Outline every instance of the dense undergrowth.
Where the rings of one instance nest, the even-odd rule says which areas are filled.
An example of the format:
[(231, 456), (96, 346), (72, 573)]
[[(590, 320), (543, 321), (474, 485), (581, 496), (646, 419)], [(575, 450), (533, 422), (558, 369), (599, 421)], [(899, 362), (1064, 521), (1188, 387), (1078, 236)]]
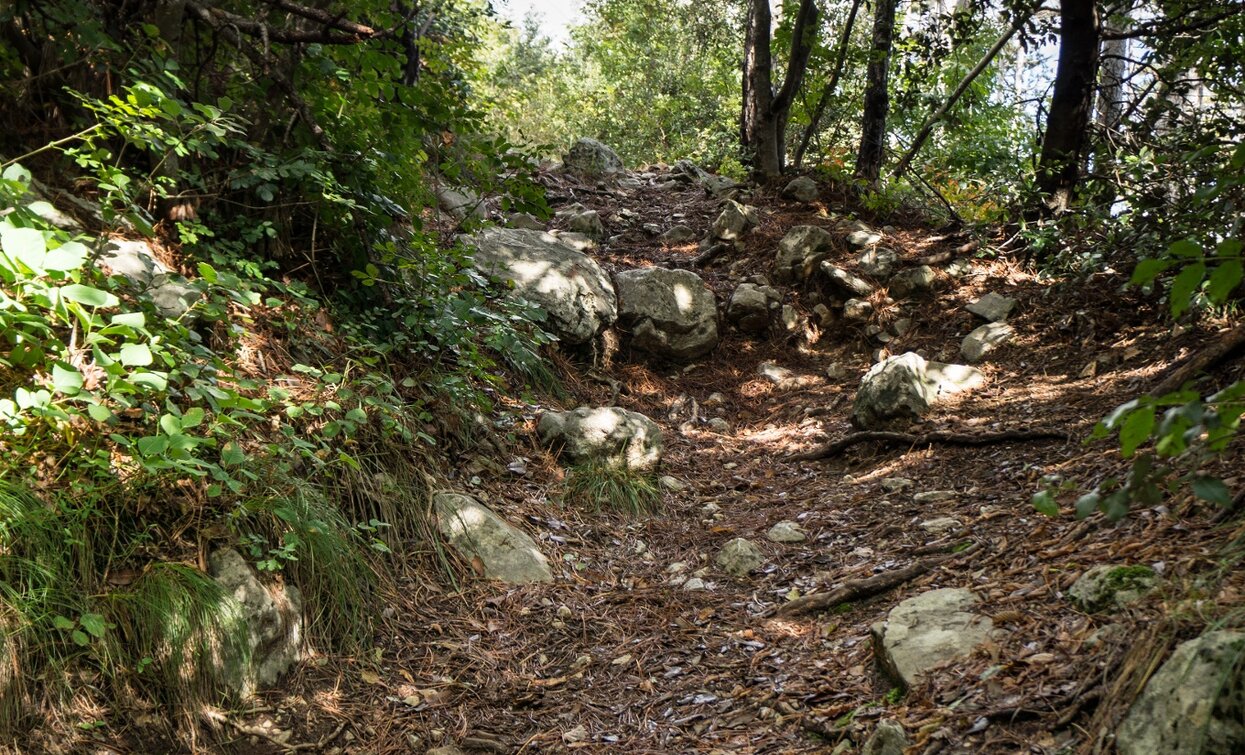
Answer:
[[(538, 351), (547, 340), (527, 311), (465, 266), (449, 240), (458, 228), (427, 212), (436, 183), (486, 184), (510, 206), (545, 213), (543, 198), (522, 176), (528, 158), (478, 129), (480, 118), (459, 101), (454, 77), (461, 50), (450, 43), (425, 52), (423, 76), (402, 84), (403, 49), (391, 38), (368, 45), (306, 45), (256, 52), (227, 27), (188, 25), (172, 39), (154, 23), (116, 24), (109, 2), (5, 10), (0, 21), (28, 39), (51, 39), (36, 59), (11, 39), (0, 58), (10, 131), (0, 146), (0, 333), (0, 454), (0, 735), (20, 741), (72, 741), (71, 732), (124, 723), (144, 709), (195, 728), (212, 706), (229, 703), (247, 688), (248, 631), (241, 607), (206, 573), (209, 552), (234, 546), (268, 578), (296, 585), (303, 599), (307, 645), (316, 650), (358, 652), (372, 640), (376, 602), (410, 558), (441, 566), (446, 558), (425, 536), (428, 499), (445, 455), (490, 432), (496, 393), (556, 386)], [(144, 240), (156, 280), (109, 273), (109, 245), (117, 237)], [(298, 91), (272, 67), (278, 58), (329, 85)], [(265, 102), (282, 96), (291, 116), (278, 118)], [(184, 306), (170, 308), (159, 291), (171, 284)]]

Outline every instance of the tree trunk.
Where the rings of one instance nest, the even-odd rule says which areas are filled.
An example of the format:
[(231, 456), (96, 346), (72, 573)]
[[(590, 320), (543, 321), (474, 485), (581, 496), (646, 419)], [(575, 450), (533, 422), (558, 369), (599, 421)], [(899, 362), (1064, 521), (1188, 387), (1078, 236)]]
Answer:
[(1099, 54), (1099, 18), (1095, 0), (1061, 0), (1061, 19), (1060, 48), (1053, 94), (1037, 171), (1037, 182), (1048, 211), (1059, 213), (1068, 210), (1079, 175), (1082, 157), (1086, 147)]
[(812, 48), (818, 12), (814, 0), (802, 0), (793, 28), (792, 47), (787, 70), (781, 88), (775, 93), (772, 78), (771, 28), (772, 18), (768, 0), (752, 0), (749, 5), (745, 36), (743, 83), (743, 99), (741, 119), (741, 143), (751, 162), (754, 174), (767, 179), (781, 175), (785, 161), (784, 136), (792, 102), (802, 83)]
[(839, 39), (834, 67), (828, 80), (820, 95), (809, 123), (804, 131), (794, 156), (793, 163), (798, 168), (802, 165), (805, 152), (818, 128), (829, 100), (835, 91), (844, 68), (848, 47), (859, 8), (863, 0), (854, 0)]
[(872, 186), (878, 182), (883, 161), (886, 135), (886, 119), (889, 105), (888, 86), (888, 76), (894, 29), (894, 23), (897, 0), (876, 0), (872, 45), (866, 77), (861, 137), (855, 172), (856, 176)]

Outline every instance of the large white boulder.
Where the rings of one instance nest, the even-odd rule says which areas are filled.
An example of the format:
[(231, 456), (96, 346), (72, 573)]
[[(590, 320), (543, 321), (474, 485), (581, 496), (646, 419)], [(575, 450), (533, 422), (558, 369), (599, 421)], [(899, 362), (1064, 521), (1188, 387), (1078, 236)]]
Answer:
[(860, 429), (876, 429), (887, 425), (894, 421), (909, 421), (925, 415), (941, 398), (979, 387), (985, 383), (984, 375), (973, 367), (927, 361), (916, 353), (908, 352), (887, 359), (874, 365), (863, 377), (854, 402), (851, 420)]
[(542, 443), (559, 451), (560, 455), (572, 464), (595, 462), (642, 471), (652, 470), (659, 463), (663, 449), (663, 437), (659, 426), (645, 415), (616, 407), (581, 407), (572, 411), (544, 413), (538, 422), (537, 433)]
[(993, 626), (991, 618), (971, 612), (979, 599), (970, 590), (959, 588), (945, 588), (933, 590), (903, 601), (890, 611), (885, 620), (872, 627), (875, 654), (884, 671), (906, 689), (918, 684), (934, 666), (947, 661), (968, 656), (980, 645), (988, 640)]
[(718, 316), (715, 298), (702, 279), (691, 271), (660, 268), (642, 268), (619, 273), (615, 280), (618, 293), (618, 317), (620, 324), (631, 331), (633, 347), (675, 361), (694, 360), (712, 351), (719, 341)]
[(546, 329), (568, 344), (585, 344), (616, 320), (618, 312), (614, 288), (609, 278), (595, 261), (547, 232), (519, 229), (489, 228), (465, 240), (476, 249), (472, 259), (480, 271), (513, 284), (515, 294), (547, 313)]
[(266, 584), (260, 581), (256, 572), (237, 550), (223, 547), (208, 557), (209, 574), (240, 607), (240, 615), (246, 622), (250, 660), (249, 667), (234, 666), (243, 659), (221, 658), (223, 665), (236, 668), (229, 683), (242, 695), (249, 695), (259, 687), (269, 687), (275, 684), (288, 669), (301, 658), (303, 640), (302, 605), (300, 592), (291, 585)]
[(563, 158), (563, 165), (566, 170), (583, 176), (600, 177), (622, 172), (624, 168), (622, 161), (614, 150), (600, 141), (590, 138), (579, 138)]

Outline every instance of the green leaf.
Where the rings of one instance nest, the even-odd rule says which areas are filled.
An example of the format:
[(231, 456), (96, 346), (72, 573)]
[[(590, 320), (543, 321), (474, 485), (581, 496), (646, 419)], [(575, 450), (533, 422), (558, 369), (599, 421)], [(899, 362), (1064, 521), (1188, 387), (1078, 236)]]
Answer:
[(83, 265), (89, 254), (87, 247), (78, 242), (70, 241), (47, 253), (43, 261), (44, 270), (65, 272), (79, 269)]
[(11, 259), (19, 261), (31, 270), (37, 273), (43, 271), (43, 264), (46, 254), (46, 243), (42, 232), (32, 228), (19, 228), (9, 225), (0, 227), (0, 247)]
[(1167, 252), (1172, 256), (1184, 258), (1197, 258), (1203, 256), (1203, 250), (1201, 245), (1197, 242), (1191, 239), (1185, 239), (1174, 242), (1170, 245)]
[(3, 180), (17, 182), (25, 184), (30, 184), (32, 180), (32, 174), (25, 168), (19, 164), (15, 163), (6, 167), (0, 176)]
[(139, 366), (147, 366), (153, 364), (153, 356), (148, 346), (143, 343), (126, 343), (120, 348), (119, 359), (123, 365), (132, 367)]
[(1204, 263), (1198, 262), (1183, 268), (1173, 281), (1169, 295), (1170, 302), (1170, 308), (1173, 318), (1178, 318), (1192, 305), (1194, 293), (1205, 277), (1206, 267)]
[(169, 446), (169, 442), (167, 436), (144, 436), (137, 439), (137, 446), (140, 453), (144, 456), (160, 456), (167, 452)]
[(1160, 274), (1166, 271), (1171, 265), (1171, 261), (1166, 259), (1142, 259), (1138, 263), (1130, 280), (1130, 284), (1135, 285), (1144, 285), (1150, 283)]
[(1192, 482), (1192, 490), (1197, 497), (1224, 507), (1231, 505), (1231, 495), (1229, 490), (1222, 480), (1207, 476), (1196, 476)]
[(84, 647), (89, 644), (90, 640), (88, 636), (83, 632), (79, 630), (74, 630), (71, 634), (72, 641), (79, 646)]
[(1050, 517), (1057, 517), (1059, 514), (1059, 506), (1054, 496), (1050, 490), (1043, 490), (1033, 494), (1032, 501), (1033, 506), (1038, 512)]
[(93, 287), (79, 284), (70, 284), (59, 289), (61, 296), (66, 299), (93, 307), (113, 307), (119, 304), (117, 297), (112, 294)]
[(112, 324), (127, 326), (133, 328), (140, 329), (145, 327), (145, 314), (141, 312), (130, 312), (113, 315), (110, 320)]
[(1098, 508), (1101, 498), (1099, 491), (1093, 491), (1079, 497), (1075, 504), (1076, 515), (1078, 519), (1083, 519), (1093, 514)]
[(238, 466), (246, 462), (246, 455), (239, 444), (233, 441), (229, 441), (222, 446), (221, 453), (221, 463), (226, 466)]
[(365, 423), (367, 420), (366, 412), (362, 409), (357, 407), (352, 409), (346, 413), (345, 418), (356, 423)]
[(1121, 428), (1120, 435), (1121, 453), (1126, 458), (1131, 457), (1138, 447), (1149, 438), (1155, 423), (1155, 408), (1151, 404), (1140, 408), (1128, 415)]
[(106, 407), (97, 403), (92, 403), (87, 405), (87, 411), (89, 416), (94, 420), (98, 422), (109, 422), (113, 417), (112, 412)]
[(159, 424), (160, 428), (169, 435), (178, 435), (182, 433), (182, 427), (178, 418), (171, 414), (165, 414), (160, 417)]
[(201, 261), (197, 266), (201, 278), (210, 284), (215, 284), (218, 279), (218, 273), (213, 267)]
[(129, 378), (131, 382), (138, 386), (149, 388), (158, 391), (163, 391), (167, 389), (167, 378), (164, 374), (157, 372), (142, 371), (132, 373)]
[(181, 421), (181, 428), (186, 429), (195, 427), (202, 423), (205, 416), (204, 409), (197, 407), (192, 407), (182, 414)]
[(79, 371), (70, 365), (58, 362), (53, 364), (52, 371), (52, 379), (55, 390), (60, 393), (67, 396), (74, 396), (80, 392), (84, 383), (83, 377)]
[(103, 615), (92, 613), (85, 613), (80, 617), (79, 621), (82, 627), (91, 635), (96, 638), (102, 638), (106, 630), (106, 623)]
[(73, 621), (62, 615), (56, 615), (53, 619), (53, 626), (58, 629), (63, 630), (72, 630), (76, 625)]
[(1242, 262), (1238, 260), (1229, 260), (1216, 267), (1209, 277), (1206, 292), (1207, 296), (1213, 303), (1220, 304), (1227, 300), (1232, 291), (1242, 281)]

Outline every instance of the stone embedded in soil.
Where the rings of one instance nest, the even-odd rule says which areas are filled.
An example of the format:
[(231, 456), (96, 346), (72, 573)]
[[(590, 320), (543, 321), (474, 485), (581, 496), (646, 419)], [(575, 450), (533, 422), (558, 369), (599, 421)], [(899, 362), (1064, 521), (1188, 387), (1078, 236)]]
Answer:
[(728, 321), (732, 323), (742, 332), (757, 334), (767, 332), (774, 314), (781, 307), (781, 294), (772, 287), (749, 282), (739, 284), (728, 301), (726, 316)]
[(815, 201), (818, 197), (819, 193), (819, 189), (816, 181), (806, 176), (800, 176), (795, 178), (786, 185), (782, 191), (782, 196), (788, 198), (807, 203)]
[(702, 579), (698, 577), (692, 577), (682, 583), (682, 588), (686, 591), (704, 591), (708, 589), (707, 583)]
[(270, 585), (263, 583), (249, 563), (238, 551), (231, 548), (221, 548), (208, 557), (209, 573), (227, 595), (237, 601), (239, 617), (245, 619), (249, 659), (244, 657), (223, 657), (219, 659), (228, 672), (225, 680), (239, 695), (248, 696), (258, 688), (272, 686), (301, 658), (303, 631), (301, 593), (291, 585)]
[(933, 268), (927, 265), (922, 265), (917, 267), (902, 271), (893, 276), (888, 284), (888, 294), (895, 299), (902, 299), (930, 291), (937, 280), (937, 275)]
[(913, 495), (913, 503), (925, 505), (955, 500), (959, 495), (953, 490), (934, 490), (917, 493)]
[(493, 228), (484, 230), (466, 241), (476, 248), (473, 258), (475, 266), (482, 272), (514, 283), (513, 295), (537, 306), (546, 313), (545, 328), (571, 345), (586, 343), (615, 321), (617, 314), (617, 300), (613, 283), (594, 260), (564, 244), (560, 238), (541, 231)]
[(771, 362), (762, 362), (757, 369), (757, 375), (775, 384), (781, 384), (785, 381), (794, 379), (796, 377), (794, 372), (775, 363)]
[(991, 292), (965, 307), (968, 311), (990, 322), (1000, 322), (1006, 319), (1017, 303), (1014, 299)]
[(872, 629), (875, 654), (885, 673), (907, 689), (919, 683), (933, 667), (946, 661), (967, 657), (980, 645), (988, 640), (993, 626), (991, 618), (970, 612), (979, 600), (970, 590), (959, 588), (943, 588), (930, 591), (904, 601), (890, 611), (885, 621), (875, 624)]
[(738, 577), (743, 577), (764, 563), (764, 556), (760, 549), (752, 542), (744, 538), (735, 538), (724, 545), (716, 558), (716, 564), (729, 574)]
[(874, 365), (863, 378), (855, 399), (851, 418), (854, 425), (862, 429), (877, 429), (895, 421), (911, 421), (928, 413), (934, 404), (946, 396), (976, 388), (984, 384), (984, 375), (972, 367), (927, 361), (916, 353), (910, 352), (901, 355), (889, 357)]
[(738, 239), (758, 223), (757, 209), (732, 200), (727, 200), (721, 212), (712, 225), (710, 232), (711, 238), (729, 241)]
[(859, 297), (867, 297), (876, 290), (872, 284), (840, 267), (832, 264), (828, 260), (820, 263), (820, 268), (833, 284), (847, 294)]
[(545, 230), (545, 224), (533, 215), (529, 213), (520, 212), (512, 214), (508, 220), (508, 225), (512, 228), (516, 229), (541, 231)]
[(617, 407), (581, 407), (572, 411), (560, 412), (546, 412), (538, 421), (537, 432), (542, 444), (555, 449), (561, 456), (573, 465), (594, 462), (641, 471), (653, 469), (660, 461), (664, 446), (661, 428), (645, 415)]
[(1068, 597), (1081, 609), (1090, 612), (1102, 611), (1125, 606), (1137, 602), (1154, 589), (1158, 582), (1158, 577), (1151, 567), (1143, 565), (1099, 565), (1086, 570), (1068, 590)]
[(882, 236), (876, 232), (862, 227), (861, 229), (850, 232), (846, 237), (847, 242), (852, 246), (863, 247), (878, 243), (881, 240)]
[(861, 755), (902, 755), (910, 743), (903, 727), (899, 722), (891, 720), (880, 720), (873, 733), (861, 749)]
[(883, 491), (889, 493), (894, 493), (901, 492), (913, 486), (914, 482), (910, 479), (898, 477), (891, 477), (881, 479), (880, 485)]
[(833, 237), (821, 227), (806, 225), (799, 225), (790, 229), (778, 244), (775, 260), (774, 279), (779, 283), (800, 282), (808, 279), (833, 250)]
[(622, 172), (624, 168), (622, 160), (612, 148), (597, 140), (589, 138), (580, 138), (572, 146), (563, 158), (563, 166), (566, 171), (588, 177), (600, 177)]
[(664, 475), (659, 478), (659, 485), (663, 488), (672, 492), (681, 492), (687, 489), (687, 484), (672, 476), (668, 475)]
[(719, 417), (712, 417), (707, 422), (708, 427), (715, 432), (720, 433), (728, 433), (731, 429), (731, 425), (726, 419)]
[(568, 227), (572, 232), (581, 233), (595, 240), (601, 240), (605, 235), (605, 229), (604, 224), (598, 212), (594, 210), (586, 210), (571, 216), (568, 221)]
[(886, 248), (872, 248), (864, 251), (856, 259), (858, 269), (864, 274), (876, 279), (884, 279), (890, 277), (899, 261), (898, 253)]
[(690, 271), (659, 268), (644, 268), (619, 272), (614, 280), (618, 295), (618, 317), (620, 325), (631, 330), (631, 346), (655, 355), (678, 361), (696, 359), (712, 351), (719, 342), (717, 306), (713, 294), (700, 277)]
[(451, 546), (469, 561), (478, 559), (485, 577), (513, 584), (521, 584), (552, 581), (552, 572), (548, 561), (531, 537), (509, 524), (490, 509), (468, 495), (442, 491), (433, 497), (433, 506), (439, 530)]
[(806, 538), (806, 534), (800, 525), (793, 521), (787, 520), (783, 520), (772, 526), (767, 532), (766, 537), (773, 542), (786, 543), (803, 542)]
[(676, 224), (660, 235), (659, 241), (670, 244), (681, 243), (694, 239), (696, 235), (694, 230), (689, 226), (682, 224)]
[(1245, 631), (1215, 630), (1181, 644), (1149, 681), (1141, 694), (1131, 707), (1117, 731), (1116, 746), (1120, 755), (1212, 755), (1245, 752)]
[(870, 302), (860, 299), (853, 298), (846, 301), (844, 305), (844, 315), (845, 319), (857, 321), (862, 321), (867, 320), (873, 311), (873, 306)]
[(918, 526), (931, 535), (938, 536), (954, 533), (963, 530), (964, 526), (958, 519), (951, 517), (939, 517), (919, 522)]
[(980, 362), (988, 354), (996, 348), (1008, 342), (1014, 335), (1015, 331), (1011, 326), (1000, 322), (991, 322), (975, 329), (964, 338), (961, 344), (961, 354), (965, 361), (971, 363)]

